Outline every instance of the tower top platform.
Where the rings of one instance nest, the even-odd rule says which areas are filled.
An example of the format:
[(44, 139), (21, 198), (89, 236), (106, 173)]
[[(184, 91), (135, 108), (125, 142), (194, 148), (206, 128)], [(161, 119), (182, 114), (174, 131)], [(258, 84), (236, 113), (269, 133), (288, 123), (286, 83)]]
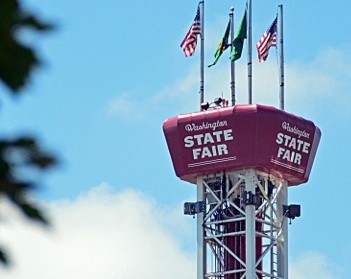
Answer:
[(252, 168), (283, 179), (287, 181), (289, 186), (297, 185), (307, 182), (309, 177), (322, 132), (313, 122), (278, 109), (273, 107), (255, 104), (256, 105), (239, 105), (180, 115), (166, 120), (163, 125), (163, 129), (171, 156), (176, 175), (183, 180), (196, 184), (196, 177), (226, 171), (232, 171)]

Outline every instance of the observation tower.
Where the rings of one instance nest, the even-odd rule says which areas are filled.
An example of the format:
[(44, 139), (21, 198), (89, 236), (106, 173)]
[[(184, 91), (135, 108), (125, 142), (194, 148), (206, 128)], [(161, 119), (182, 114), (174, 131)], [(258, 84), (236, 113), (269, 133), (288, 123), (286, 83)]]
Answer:
[(302, 184), (308, 181), (321, 135), (320, 129), (312, 122), (274, 107), (255, 104), (213, 108), (203, 111), (175, 116), (166, 120), (162, 125), (176, 175), (181, 179), (196, 185), (197, 191), (197, 201), (184, 203), (184, 213), (197, 216), (197, 279), (262, 279), (267, 278), (284, 279), (288, 278), (288, 224), (290, 219), (300, 216), (300, 205), (288, 204), (288, 188)]

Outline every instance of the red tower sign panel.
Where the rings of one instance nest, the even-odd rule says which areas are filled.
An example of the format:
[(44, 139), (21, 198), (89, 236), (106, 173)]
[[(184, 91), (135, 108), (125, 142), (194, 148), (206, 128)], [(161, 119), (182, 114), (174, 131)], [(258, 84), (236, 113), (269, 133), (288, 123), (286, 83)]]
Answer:
[(181, 115), (168, 119), (164, 122), (163, 129), (176, 173), (179, 178), (195, 184), (197, 176), (216, 172), (252, 168), (280, 177), (286, 180), (290, 186), (304, 183), (308, 180), (321, 135), (320, 129), (312, 122), (269, 106), (257, 105), (237, 105), (235, 106)]

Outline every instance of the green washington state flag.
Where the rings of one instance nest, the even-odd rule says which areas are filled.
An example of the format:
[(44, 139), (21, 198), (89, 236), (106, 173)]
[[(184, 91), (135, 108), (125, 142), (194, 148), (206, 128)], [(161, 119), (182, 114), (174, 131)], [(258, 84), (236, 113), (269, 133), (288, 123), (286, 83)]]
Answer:
[(210, 67), (216, 64), (220, 57), (223, 53), (230, 45), (228, 42), (229, 41), (230, 25), (230, 21), (229, 21), (223, 37), (220, 42), (214, 55), (215, 59), (215, 61), (210, 65), (207, 66)]
[(244, 41), (247, 37), (247, 22), (246, 17), (247, 13), (247, 9), (245, 9), (245, 12), (240, 24), (239, 28), (232, 42), (232, 46), (233, 46), (230, 57), (231, 60), (234, 61), (240, 58), (242, 53)]

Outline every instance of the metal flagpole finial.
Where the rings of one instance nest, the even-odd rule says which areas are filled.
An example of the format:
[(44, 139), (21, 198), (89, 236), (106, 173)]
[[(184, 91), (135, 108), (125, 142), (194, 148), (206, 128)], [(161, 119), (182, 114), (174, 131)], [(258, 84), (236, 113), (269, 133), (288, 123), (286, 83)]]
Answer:
[(234, 7), (232, 5), (230, 8), (231, 13), (232, 12), (234, 11)]

